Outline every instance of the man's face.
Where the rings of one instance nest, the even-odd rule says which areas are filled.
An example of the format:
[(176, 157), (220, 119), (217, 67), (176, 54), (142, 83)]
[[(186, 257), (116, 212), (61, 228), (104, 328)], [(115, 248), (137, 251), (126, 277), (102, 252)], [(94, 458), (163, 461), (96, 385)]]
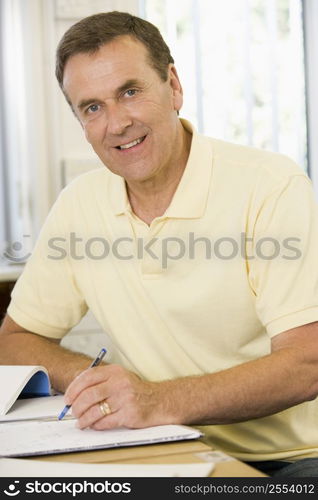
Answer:
[(150, 65), (147, 50), (142, 43), (128, 36), (121, 36), (106, 44), (93, 54), (81, 53), (71, 57), (66, 64), (63, 81), (64, 89), (85, 132), (87, 139), (103, 163), (113, 172), (123, 177), (128, 181), (142, 182), (154, 178), (160, 173), (173, 167), (174, 148), (179, 122), (177, 112), (182, 106), (182, 91), (175, 68), (170, 64), (167, 81), (163, 82), (155, 69)]

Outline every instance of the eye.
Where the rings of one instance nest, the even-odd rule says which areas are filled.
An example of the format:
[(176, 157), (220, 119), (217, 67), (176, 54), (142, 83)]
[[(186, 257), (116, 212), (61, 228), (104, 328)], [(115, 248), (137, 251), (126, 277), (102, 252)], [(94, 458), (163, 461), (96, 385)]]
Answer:
[(133, 97), (137, 92), (137, 90), (135, 89), (129, 89), (125, 92), (125, 96), (126, 95), (129, 97)]
[(100, 106), (97, 104), (93, 104), (91, 105), (86, 109), (86, 113), (90, 114), (95, 113), (100, 109)]

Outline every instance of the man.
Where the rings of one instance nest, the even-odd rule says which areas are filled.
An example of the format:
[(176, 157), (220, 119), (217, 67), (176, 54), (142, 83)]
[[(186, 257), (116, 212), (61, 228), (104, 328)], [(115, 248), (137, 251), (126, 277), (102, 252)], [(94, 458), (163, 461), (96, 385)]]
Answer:
[[(5, 364), (41, 364), (47, 366), (55, 388), (64, 393), (81, 428), (107, 429), (120, 426), (138, 427), (178, 423), (202, 425), (207, 439), (221, 449), (272, 474), (318, 476), (317, 396), (318, 392), (318, 278), (316, 257), (318, 245), (317, 209), (308, 177), (293, 162), (280, 155), (226, 143), (198, 135), (190, 124), (178, 117), (182, 104), (182, 88), (170, 52), (157, 29), (149, 23), (126, 13), (112, 12), (83, 19), (64, 34), (57, 51), (57, 79), (88, 140), (106, 167), (79, 177), (62, 192), (49, 215), (33, 253), (12, 294), (12, 300), (1, 330), (0, 361)], [(113, 341), (120, 364), (105, 364), (87, 371), (88, 357), (60, 348), (59, 341), (84, 315), (89, 307)]]

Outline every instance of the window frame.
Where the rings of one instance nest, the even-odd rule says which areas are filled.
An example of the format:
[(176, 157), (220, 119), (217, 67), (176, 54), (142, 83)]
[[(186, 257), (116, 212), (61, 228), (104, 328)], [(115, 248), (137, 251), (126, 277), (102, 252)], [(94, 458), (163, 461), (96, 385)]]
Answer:
[(307, 134), (308, 174), (312, 181), (316, 196), (318, 199), (318, 142), (315, 138), (315, 132), (318, 128), (318, 97), (317, 93), (318, 83), (318, 4), (317, 0), (302, 0), (303, 21), (304, 41), (305, 65), (306, 104)]
[[(5, 168), (6, 162), (6, 146), (4, 120), (4, 91), (3, 68), (3, 54), (1, 49), (0, 52), (0, 240), (1, 244), (0, 251), (0, 262), (4, 253), (5, 249), (1, 246), (5, 247), (6, 242), (9, 241), (9, 224), (7, 207), (9, 202), (7, 184), (8, 184), (7, 173)], [(0, 46), (3, 47), (3, 15), (1, 7), (0, 10)]]

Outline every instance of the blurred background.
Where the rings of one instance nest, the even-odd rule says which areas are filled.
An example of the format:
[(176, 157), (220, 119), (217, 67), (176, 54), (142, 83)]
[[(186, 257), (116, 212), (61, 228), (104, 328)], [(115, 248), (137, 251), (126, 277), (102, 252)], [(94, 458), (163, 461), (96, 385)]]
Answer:
[(159, 28), (170, 48), (184, 89), (184, 106), (180, 115), (190, 120), (200, 132), (214, 137), (284, 153), (296, 161), (310, 175), (318, 198), (318, 0), (0, 0), (0, 285), (0, 314), (5, 310), (10, 290), (22, 270), (50, 208), (63, 187), (76, 176), (101, 164), (85, 139), (80, 126), (62, 95), (54, 76), (55, 52), (57, 44), (65, 30), (81, 18), (98, 12), (116, 10), (129, 12), (151, 21)]

